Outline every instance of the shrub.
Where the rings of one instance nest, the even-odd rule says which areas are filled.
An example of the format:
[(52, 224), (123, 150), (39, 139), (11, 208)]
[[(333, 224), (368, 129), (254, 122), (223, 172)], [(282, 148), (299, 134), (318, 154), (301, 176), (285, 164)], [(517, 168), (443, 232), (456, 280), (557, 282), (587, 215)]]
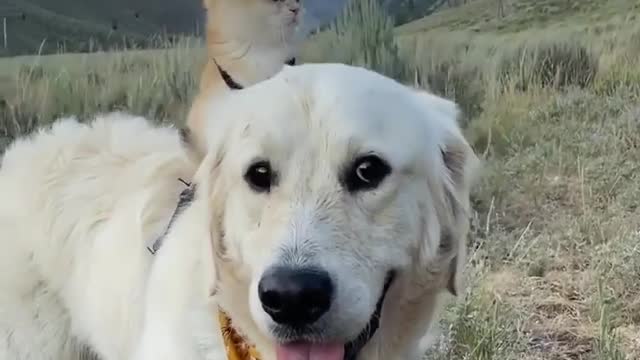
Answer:
[(533, 87), (547, 87), (559, 89), (574, 86), (585, 88), (591, 84), (597, 74), (599, 64), (598, 57), (585, 46), (581, 44), (570, 42), (556, 42), (552, 43), (542, 43), (532, 47), (525, 44), (504, 57), (501, 62), (498, 70), (501, 82), (506, 85), (515, 85), (518, 90), (525, 91)]
[(313, 62), (339, 62), (366, 67), (373, 70), (400, 80), (409, 80), (408, 66), (401, 58), (394, 37), (394, 21), (386, 13), (378, 0), (351, 0), (342, 14), (336, 20), (322, 38), (314, 51)]
[(24, 64), (19, 67), (18, 72), (18, 76), (26, 80), (31, 81), (35, 81), (43, 78), (46, 76), (46, 72), (42, 66), (37, 64), (27, 65)]
[(15, 78), (15, 93), (0, 99), (0, 151), (6, 142), (18, 136), (30, 133), (37, 128), (50, 123), (59, 117), (73, 115), (81, 119), (87, 119), (98, 113), (116, 110), (121, 110), (155, 119), (160, 122), (180, 123), (184, 121), (192, 98), (197, 88), (200, 66), (192, 59), (197, 51), (188, 42), (174, 49), (157, 50), (151, 55), (134, 52), (112, 54), (108, 53), (84, 55), (89, 61), (83, 64), (70, 56), (69, 61), (76, 61), (68, 67), (61, 67), (59, 71), (46, 71), (41, 65), (21, 66)]
[(434, 93), (453, 100), (459, 105), (463, 113), (462, 124), (465, 125), (472, 119), (478, 116), (483, 111), (482, 104), (486, 95), (481, 76), (481, 70), (477, 67), (465, 66), (453, 60), (449, 61), (444, 61), (424, 70), (419, 70), (420, 74), (418, 76), (420, 85), (426, 85)]

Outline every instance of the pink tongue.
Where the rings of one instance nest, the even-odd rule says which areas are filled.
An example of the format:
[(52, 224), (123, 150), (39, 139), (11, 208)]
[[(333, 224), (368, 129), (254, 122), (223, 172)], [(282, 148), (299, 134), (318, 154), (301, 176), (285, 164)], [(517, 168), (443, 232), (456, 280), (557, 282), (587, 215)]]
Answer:
[(344, 344), (315, 344), (304, 342), (300, 343), (277, 345), (276, 350), (277, 360), (343, 360), (344, 356)]

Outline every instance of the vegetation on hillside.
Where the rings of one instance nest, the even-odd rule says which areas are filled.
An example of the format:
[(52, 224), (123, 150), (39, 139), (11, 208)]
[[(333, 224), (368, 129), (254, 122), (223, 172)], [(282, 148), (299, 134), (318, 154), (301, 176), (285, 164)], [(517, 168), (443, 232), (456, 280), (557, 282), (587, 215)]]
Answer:
[(7, 4), (0, 5), (0, 17), (7, 16), (8, 42), (7, 49), (0, 42), (0, 56), (9, 55), (66, 52), (81, 52), (96, 51), (101, 49), (128, 48), (135, 46), (156, 47), (164, 44), (149, 36), (170, 35), (190, 35), (196, 33), (199, 21), (202, 14), (200, 0), (155, 0), (151, 7), (148, 0), (112, 0), (108, 1), (84, 0), (8, 0)]
[(635, 0), (614, 0), (610, 1), (592, 0), (463, 0), (465, 6), (446, 8), (442, 9), (434, 16), (422, 18), (400, 27), (399, 33), (412, 33), (418, 31), (427, 31), (435, 29), (472, 31), (473, 32), (502, 32), (527, 31), (541, 29), (548, 31), (553, 29), (558, 30), (565, 28), (579, 28), (583, 30), (594, 31), (613, 30), (620, 21), (634, 22), (640, 15), (640, 3)]
[[(108, 2), (97, 0), (7, 0), (7, 4), (0, 5), (0, 17), (7, 16), (8, 22), (8, 48), (4, 48), (0, 43), (0, 56), (78, 52), (87, 52), (128, 48), (158, 48), (167, 45), (157, 39), (161, 34), (164, 39), (176, 36), (189, 36), (201, 33), (204, 14), (200, 0), (158, 0), (151, 2), (147, 0), (113, 0)], [(378, 0), (392, 17), (395, 24), (402, 24), (422, 17), (433, 12), (452, 0)], [(305, 5), (313, 18), (312, 22), (320, 22), (324, 29), (331, 19), (326, 19), (340, 4), (352, 0), (307, 0)]]
[(433, 13), (447, 3), (447, 0), (380, 0), (386, 11), (394, 20), (395, 24), (403, 24), (416, 19), (422, 18)]
[[(544, 29), (535, 20), (522, 27), (507, 19), (505, 29), (478, 27), (474, 2), (448, 13), (434, 16), (427, 31), (399, 29), (394, 42), (390, 21), (372, 0), (362, 0), (351, 7), (333, 28), (315, 37), (305, 50), (305, 61), (342, 61), (367, 66), (411, 84), (417, 84), (456, 101), (463, 107), (465, 134), (484, 161), (482, 180), (474, 190), (466, 295), (448, 307), (428, 359), (497, 359), (540, 360), (559, 359), (628, 360), (640, 358), (640, 181), (640, 26), (618, 0), (605, 10), (578, 10), (544, 20)], [(86, 120), (95, 112), (122, 109), (168, 122), (181, 122), (188, 108), (204, 56), (200, 47), (186, 42), (172, 49), (159, 51), (56, 56), (3, 61), (0, 72), (0, 136), (6, 141), (51, 122), (60, 115), (75, 114)], [(516, 9), (508, 16), (525, 20), (525, 15)], [(600, 22), (582, 23), (584, 17), (600, 17)], [(441, 26), (433, 25), (440, 15), (449, 20)], [(513, 1), (533, 7), (540, 2)]]

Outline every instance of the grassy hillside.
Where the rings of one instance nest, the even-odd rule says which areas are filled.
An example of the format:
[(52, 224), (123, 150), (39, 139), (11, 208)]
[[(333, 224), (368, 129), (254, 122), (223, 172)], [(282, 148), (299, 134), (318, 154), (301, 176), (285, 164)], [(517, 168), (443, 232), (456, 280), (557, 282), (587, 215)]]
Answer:
[(598, 27), (614, 26), (621, 22), (635, 22), (640, 16), (640, 2), (633, 0), (612, 0), (608, 1), (592, 0), (467, 0), (467, 4), (459, 7), (443, 9), (433, 16), (426, 17), (401, 26), (398, 30), (403, 34), (445, 29), (454, 31), (465, 30), (476, 32), (509, 32), (539, 29), (550, 30), (569, 27), (573, 28), (580, 27), (597, 31)]
[(128, 41), (128, 45), (135, 43), (145, 43), (151, 34), (172, 33), (194, 33), (197, 29), (201, 8), (199, 0), (156, 0), (151, 7), (148, 0), (116, 0), (106, 1), (84, 0), (8, 0), (7, 5), (0, 5), (0, 15), (6, 14), (15, 15), (8, 19), (8, 40), (9, 46), (7, 50), (0, 48), (0, 55), (34, 54), (40, 51), (44, 53), (63, 51), (85, 51), (117, 45), (123, 47), (123, 42)]
[[(483, 177), (474, 192), (466, 295), (448, 308), (428, 359), (609, 360), (640, 359), (640, 175), (640, 23), (632, 17), (637, 1), (514, 0), (502, 20), (488, 19), (496, 1), (476, 0), (469, 4), (393, 30), (390, 20), (381, 16), (376, 5), (350, 9), (336, 27), (311, 39), (305, 50), (305, 61), (342, 61), (370, 67), (408, 83), (415, 83), (457, 101), (464, 110), (463, 122), (468, 139), (484, 160)], [(167, 122), (181, 122), (189, 106), (204, 57), (200, 48), (186, 42), (171, 50), (11, 59), (0, 60), (0, 136), (9, 141), (17, 135), (28, 133), (64, 114), (76, 114), (85, 120), (97, 111), (123, 109)], [(545, 10), (544, 17), (531, 9)]]
[[(0, 17), (8, 15), (9, 45), (7, 50), (0, 45), (0, 56), (63, 52), (85, 52), (99, 49), (130, 48), (134, 46), (158, 46), (162, 44), (156, 39), (148, 39), (153, 34), (188, 34), (200, 33), (204, 15), (201, 5), (201, 0), (159, 0), (155, 1), (143, 0), (115, 0), (111, 1), (91, 0), (6, 0), (0, 6)], [(393, 15), (397, 23), (402, 23), (428, 13), (443, 4), (446, 0), (379, 0), (388, 12)], [(327, 24), (346, 0), (307, 0), (305, 5), (307, 9), (307, 22), (316, 25)]]

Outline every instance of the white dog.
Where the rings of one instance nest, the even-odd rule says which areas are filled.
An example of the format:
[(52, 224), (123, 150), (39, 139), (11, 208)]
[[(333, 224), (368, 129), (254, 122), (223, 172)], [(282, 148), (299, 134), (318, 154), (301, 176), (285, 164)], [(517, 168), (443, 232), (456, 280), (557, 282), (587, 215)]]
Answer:
[[(0, 174), (0, 358), (13, 360), (74, 359), (88, 347), (103, 360), (224, 359), (235, 349), (223, 346), (223, 335), (233, 330), (265, 360), (419, 359), (422, 354), (421, 340), (435, 319), (442, 294), (459, 292), (468, 222), (469, 192), (477, 159), (456, 125), (457, 109), (454, 103), (408, 87), (365, 69), (335, 64), (290, 66), (271, 79), (211, 101), (207, 111), (212, 120), (206, 134), (208, 152), (199, 153), (173, 129), (154, 127), (144, 120), (114, 113), (85, 126), (69, 118), (33, 136), (16, 141), (5, 153)], [(233, 323), (221, 331), (218, 311)], [(194, 180), (188, 190), (178, 179)]]

